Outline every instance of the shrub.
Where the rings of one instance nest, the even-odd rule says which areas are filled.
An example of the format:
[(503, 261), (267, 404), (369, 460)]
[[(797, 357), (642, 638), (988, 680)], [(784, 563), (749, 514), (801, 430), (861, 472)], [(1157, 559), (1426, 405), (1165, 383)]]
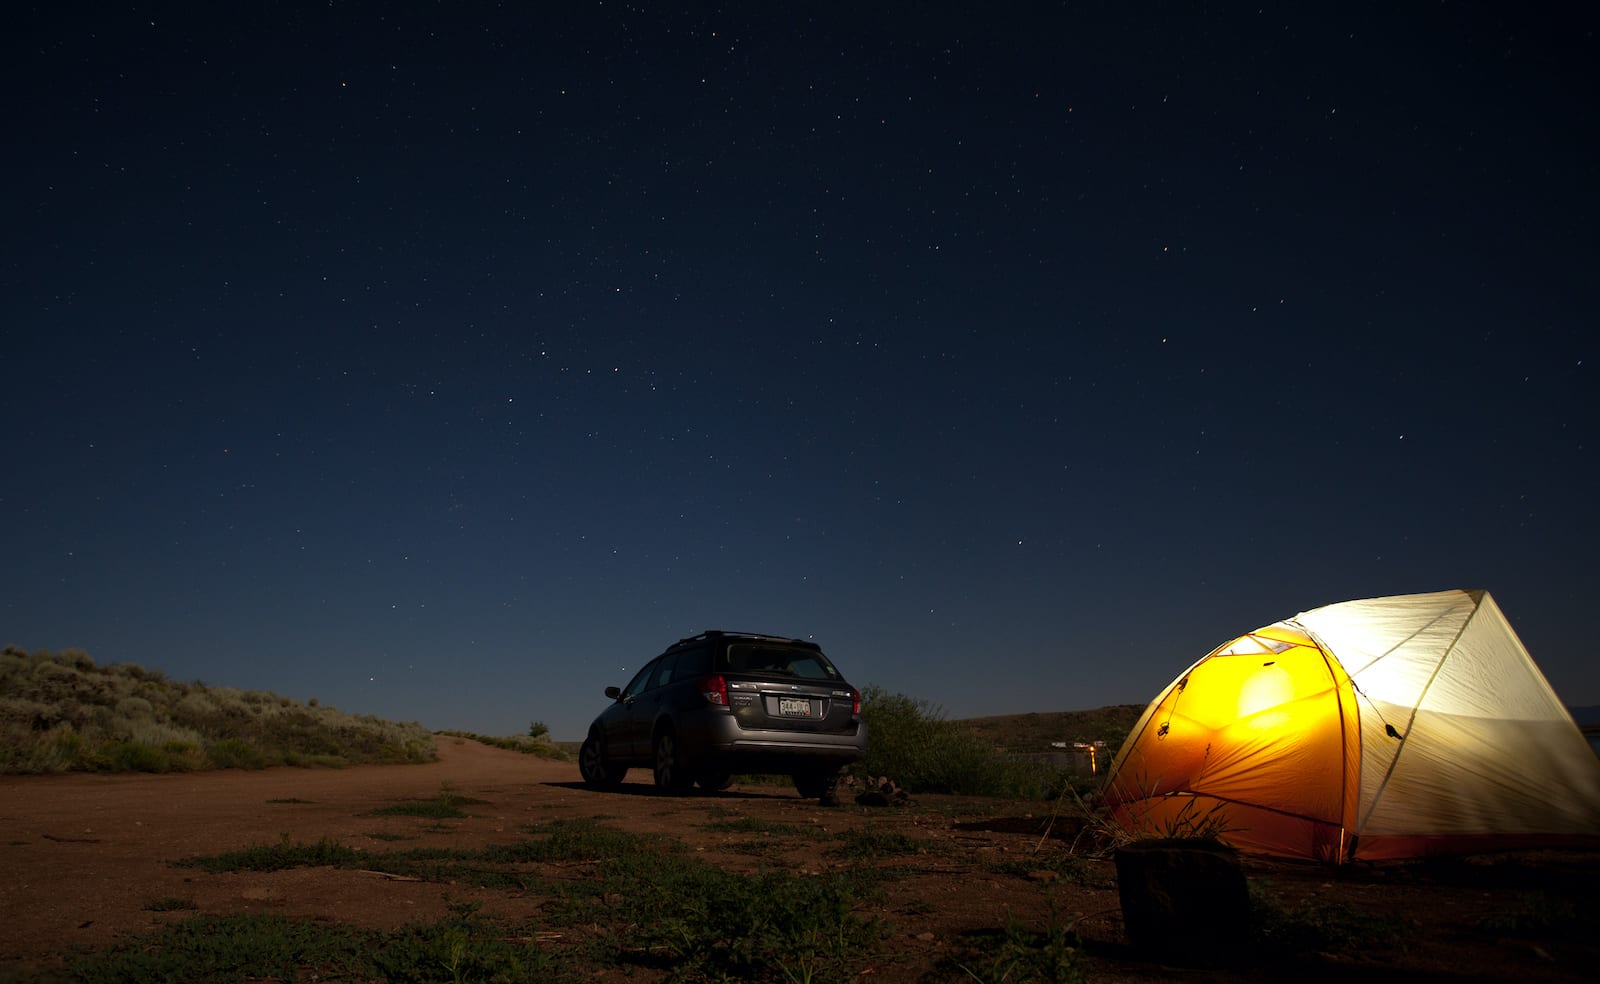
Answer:
[(108, 767), (114, 771), (137, 771), (159, 773), (168, 771), (169, 767), (168, 755), (164, 749), (138, 742), (128, 741), (113, 745), (110, 750)]
[(219, 768), (261, 769), (270, 764), (262, 753), (248, 742), (238, 738), (225, 738), (209, 744), (206, 751), (214, 765)]
[(360, 762), (425, 762), (434, 759), (433, 736), (418, 723), (396, 723), (373, 716), (351, 715), (314, 702), (310, 707), (278, 694), (168, 681), (163, 674), (130, 663), (99, 667), (81, 649), (31, 655), (11, 646), (0, 652), (0, 771), (18, 773), (129, 769), (145, 771), (186, 770), (214, 767), (254, 769), (281, 763), (340, 766)]
[(116, 702), (115, 710), (118, 717), (128, 719), (147, 719), (154, 716), (154, 709), (150, 701), (139, 697), (126, 697)]
[(32, 671), (32, 687), (36, 693), (48, 699), (57, 700), (70, 699), (75, 696), (82, 676), (77, 670), (50, 660), (44, 660), (35, 664)]
[(117, 672), (134, 680), (161, 683), (165, 681), (165, 676), (160, 670), (149, 670), (136, 663), (120, 663), (111, 668)]
[(95, 669), (95, 663), (85, 650), (74, 648), (70, 648), (63, 651), (54, 658), (61, 663), (81, 671), (86, 671)]
[(169, 770), (182, 772), (203, 770), (207, 767), (208, 761), (201, 746), (195, 742), (175, 740), (163, 743), (162, 748), (167, 754)]
[(25, 655), (9, 647), (0, 653), (0, 686), (9, 689), (14, 680), (18, 680), (28, 673), (31, 662)]
[(190, 722), (204, 721), (217, 714), (218, 708), (203, 688), (184, 695), (172, 708), (175, 717)]
[(202, 734), (196, 730), (172, 723), (154, 720), (140, 720), (125, 723), (123, 736), (129, 740), (163, 748), (174, 746), (190, 746), (197, 749), (204, 741)]
[(0, 697), (0, 723), (14, 723), (22, 730), (45, 730), (62, 718), (61, 710), (52, 704), (21, 697)]
[(58, 772), (95, 769), (98, 763), (93, 746), (82, 735), (68, 727), (53, 729), (42, 743), (36, 744), (32, 767), (27, 771), (48, 772)]
[(944, 719), (942, 710), (926, 701), (868, 686), (863, 692), (862, 716), (870, 731), (866, 758), (853, 769), (866, 775), (885, 775), (913, 792), (1040, 798), (1052, 796), (1063, 782), (1059, 771), (1038, 762), (1009, 757), (960, 726)]

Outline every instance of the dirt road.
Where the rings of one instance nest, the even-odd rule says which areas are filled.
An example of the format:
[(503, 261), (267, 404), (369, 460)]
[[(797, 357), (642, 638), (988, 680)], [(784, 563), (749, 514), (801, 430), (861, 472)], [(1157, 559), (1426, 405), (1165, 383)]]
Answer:
[(151, 901), (170, 898), (192, 899), (203, 913), (260, 911), (346, 918), (368, 925), (393, 926), (442, 912), (439, 887), (321, 869), (215, 875), (173, 865), (179, 859), (289, 840), (314, 843), (326, 837), (352, 846), (381, 847), (385, 836), (415, 837), (423, 825), (416, 817), (371, 816), (372, 811), (404, 801), (436, 798), (445, 787), (486, 802), (472, 822), (435, 823), (426, 835), (429, 846), (468, 847), (515, 837), (515, 825), (574, 814), (593, 806), (593, 796), (578, 788), (577, 767), (493, 748), (458, 738), (440, 737), (438, 761), (422, 765), (353, 767), (341, 770), (279, 769), (159, 775), (80, 775), (0, 778), (0, 853), (7, 876), (0, 880), (0, 960), (79, 945), (102, 946), (124, 933), (142, 931), (195, 912), (161, 913), (146, 910)]
[[(174, 864), (184, 858), (288, 842), (314, 844), (324, 839), (368, 851), (421, 847), (468, 850), (526, 839), (522, 826), (561, 819), (602, 818), (606, 825), (641, 833), (669, 833), (694, 851), (711, 852), (745, 836), (708, 830), (708, 816), (754, 818), (815, 831), (795, 864), (817, 867), (827, 838), (851, 827), (903, 828), (922, 838), (954, 839), (976, 856), (994, 856), (1038, 842), (1031, 834), (962, 830), (912, 811), (830, 810), (784, 786), (737, 786), (716, 796), (657, 796), (646, 773), (636, 772), (616, 791), (596, 792), (583, 786), (575, 764), (552, 762), (458, 738), (440, 736), (437, 762), (422, 765), (353, 767), (341, 770), (279, 769), (163, 775), (0, 777), (0, 932), (0, 970), (80, 947), (98, 947), (199, 914), (270, 913), (328, 919), (384, 929), (441, 918), (452, 902), (480, 902), (485, 911), (515, 920), (536, 914), (541, 899), (497, 890), (405, 880), (347, 868), (301, 868), (272, 872), (239, 871), (216, 874)], [(1012, 910), (1029, 919), (1043, 911), (1038, 884), (1016, 879), (963, 880), (972, 864), (930, 859), (923, 889), (928, 913), (960, 912), (960, 922), (1002, 926)], [(461, 820), (375, 815), (374, 811), (401, 803), (434, 799), (447, 790), (476, 801)], [(753, 869), (775, 860), (731, 853), (722, 859), (731, 867)], [(193, 902), (193, 908), (156, 912), (167, 898)], [(910, 936), (933, 931), (920, 925)]]
[[(275, 913), (387, 928), (437, 920), (453, 902), (469, 901), (513, 920), (535, 917), (542, 900), (531, 894), (409, 880), (345, 867), (211, 873), (175, 861), (255, 846), (330, 841), (373, 852), (419, 847), (471, 849), (526, 840), (524, 825), (586, 818), (629, 831), (667, 834), (735, 871), (776, 865), (799, 871), (828, 865), (828, 847), (849, 831), (872, 831), (921, 845), (913, 859), (899, 857), (886, 896), (869, 916), (889, 927), (871, 980), (918, 980), (963, 941), (1016, 924), (1040, 931), (1052, 921), (1069, 924), (1082, 940), (1090, 980), (1270, 980), (1256, 972), (1187, 971), (1144, 960), (1126, 947), (1111, 862), (1071, 859), (1070, 877), (1061, 877), (1065, 840), (1040, 837), (1047, 805), (925, 797), (907, 807), (828, 809), (779, 786), (738, 787), (716, 796), (660, 797), (638, 773), (615, 792), (585, 789), (573, 764), (555, 763), (457, 738), (439, 737), (439, 761), (425, 765), (158, 775), (0, 777), (0, 981), (52, 954), (100, 946), (200, 914)], [(1353, 920), (1358, 937), (1311, 956), (1316, 964), (1389, 980), (1447, 974), (1482, 980), (1584, 981), (1600, 956), (1600, 941), (1556, 927), (1554, 937), (1495, 929), (1497, 916), (1538, 901), (1556, 914), (1575, 897), (1581, 907), (1600, 864), (1593, 855), (1475, 860), (1443, 869), (1400, 867), (1330, 869), (1249, 861), (1248, 874), (1284, 911)], [(465, 817), (444, 820), (373, 813), (399, 803), (434, 799), (447, 790), (476, 800)], [(730, 818), (810, 831), (756, 857), (737, 849), (751, 834), (728, 832)], [(1384, 939), (1360, 939), (1362, 925), (1400, 927)], [(187, 903), (177, 911), (158, 911), (172, 898)]]

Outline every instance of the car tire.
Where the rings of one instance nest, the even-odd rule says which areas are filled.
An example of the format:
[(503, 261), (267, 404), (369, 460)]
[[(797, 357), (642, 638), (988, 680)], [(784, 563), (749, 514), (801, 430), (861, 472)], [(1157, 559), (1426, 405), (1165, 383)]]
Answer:
[(597, 788), (608, 788), (620, 785), (628, 769), (612, 763), (606, 758), (604, 740), (598, 733), (592, 731), (581, 745), (579, 752), (579, 762), (580, 774), (587, 785)]
[(796, 788), (801, 797), (809, 799), (825, 799), (835, 794), (840, 777), (840, 770), (836, 768), (819, 768), (794, 773), (792, 777)]
[(670, 729), (664, 729), (658, 733), (653, 743), (654, 782), (660, 792), (683, 793), (693, 784), (693, 774), (685, 767), (675, 733)]
[(696, 780), (701, 789), (707, 792), (719, 792), (726, 789), (732, 784), (733, 778), (731, 773), (728, 769), (711, 768), (701, 771)]

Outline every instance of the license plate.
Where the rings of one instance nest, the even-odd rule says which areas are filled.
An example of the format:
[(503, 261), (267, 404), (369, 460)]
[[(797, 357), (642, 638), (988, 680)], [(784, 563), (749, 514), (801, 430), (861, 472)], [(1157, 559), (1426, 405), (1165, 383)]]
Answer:
[(812, 705), (809, 699), (781, 697), (778, 702), (780, 714), (786, 716), (811, 716), (811, 709)]

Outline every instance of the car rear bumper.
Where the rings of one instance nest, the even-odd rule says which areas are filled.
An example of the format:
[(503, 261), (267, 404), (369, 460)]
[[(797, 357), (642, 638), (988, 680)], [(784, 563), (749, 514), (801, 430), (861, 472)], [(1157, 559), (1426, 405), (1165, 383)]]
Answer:
[(713, 716), (708, 723), (702, 753), (726, 760), (737, 769), (741, 766), (749, 770), (787, 771), (786, 766), (800, 767), (810, 764), (845, 765), (865, 757), (867, 741), (867, 728), (864, 722), (856, 722), (852, 731), (847, 733), (753, 729), (741, 727), (732, 714)]

